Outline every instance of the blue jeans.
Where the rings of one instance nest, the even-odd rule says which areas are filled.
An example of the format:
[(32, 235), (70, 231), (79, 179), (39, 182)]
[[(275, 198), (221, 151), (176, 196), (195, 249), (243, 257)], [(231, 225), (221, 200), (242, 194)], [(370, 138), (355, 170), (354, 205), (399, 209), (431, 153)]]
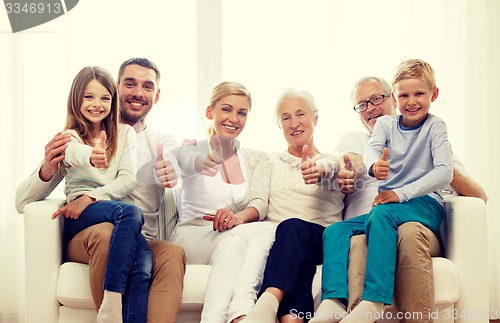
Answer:
[(90, 205), (85, 209), (77, 220), (65, 218), (65, 241), (69, 241), (79, 232), (97, 223), (109, 222), (115, 225), (111, 236), (108, 259), (103, 287), (106, 290), (123, 294), (122, 300), (123, 310), (123, 322), (146, 322), (149, 289), (151, 281), (152, 255), (148, 245), (141, 232), (144, 220), (142, 211), (136, 206), (117, 201), (99, 201)]
[(444, 211), (441, 205), (432, 197), (426, 195), (401, 203), (392, 203), (376, 205), (368, 214), (355, 217), (345, 221), (332, 224), (325, 231), (323, 235), (323, 247), (324, 259), (322, 279), (322, 299), (337, 298), (347, 302), (348, 294), (348, 272), (350, 239), (353, 235), (366, 234), (368, 245), (368, 249), (363, 300), (391, 304), (394, 291), (394, 284), (397, 249), (397, 231), (399, 226), (407, 222), (419, 222), (433, 231), (437, 232), (444, 216)]

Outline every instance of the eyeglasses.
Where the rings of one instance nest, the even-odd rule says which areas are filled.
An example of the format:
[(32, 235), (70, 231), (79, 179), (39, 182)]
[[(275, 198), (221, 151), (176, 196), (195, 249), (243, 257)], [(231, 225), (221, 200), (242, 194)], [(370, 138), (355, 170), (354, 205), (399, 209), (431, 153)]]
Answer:
[(390, 94), (377, 94), (370, 98), (369, 100), (363, 101), (357, 104), (353, 107), (354, 110), (359, 113), (366, 111), (369, 103), (373, 105), (373, 106), (377, 106), (381, 104), (385, 101), (386, 98), (390, 96)]

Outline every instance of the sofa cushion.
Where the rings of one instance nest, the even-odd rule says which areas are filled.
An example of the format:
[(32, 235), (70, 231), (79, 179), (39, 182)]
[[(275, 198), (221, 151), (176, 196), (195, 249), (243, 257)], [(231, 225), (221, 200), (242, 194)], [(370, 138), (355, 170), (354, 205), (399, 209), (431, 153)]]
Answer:
[(95, 307), (90, 289), (89, 273), (88, 265), (74, 262), (67, 262), (62, 264), (59, 271), (56, 295), (58, 301), (63, 305), (78, 308), (90, 308), (94, 309)]
[(186, 268), (186, 274), (185, 274), (181, 308), (184, 310), (201, 310), (204, 300), (208, 279), (210, 273), (211, 267), (210, 265), (187, 265)]
[[(58, 277), (57, 292), (57, 298), (60, 303), (70, 307), (95, 309), (90, 290), (88, 265), (72, 262), (68, 262), (61, 265)], [(456, 302), (460, 295), (460, 288), (458, 271), (455, 264), (446, 258), (436, 257), (433, 260), (433, 266), (435, 282), (435, 303), (439, 305), (452, 304)], [(188, 265), (186, 269), (181, 309), (183, 311), (200, 311), (202, 307), (211, 266), (207, 265)], [(321, 302), (321, 266), (318, 266), (316, 274), (314, 278), (312, 291), (316, 307)]]
[(460, 296), (460, 282), (459, 273), (456, 265), (450, 259), (439, 257), (433, 257), (433, 262), (434, 282), (435, 288), (435, 305), (452, 304), (457, 302)]
[[(95, 309), (90, 289), (89, 274), (89, 269), (88, 265), (74, 262), (67, 262), (61, 265), (59, 272), (57, 286), (57, 299), (62, 305), (77, 308), (86, 308)], [(204, 300), (207, 283), (210, 272), (211, 266), (207, 265), (189, 265), (186, 269), (182, 299), (182, 310), (192, 311), (201, 309)]]

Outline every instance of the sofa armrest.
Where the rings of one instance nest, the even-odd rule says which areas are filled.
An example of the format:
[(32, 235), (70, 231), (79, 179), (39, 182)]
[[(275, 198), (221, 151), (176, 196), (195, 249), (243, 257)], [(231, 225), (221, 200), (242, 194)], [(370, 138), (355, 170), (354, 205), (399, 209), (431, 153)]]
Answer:
[(488, 265), (486, 207), (484, 202), (480, 198), (452, 196), (445, 199), (446, 210), (446, 217), (443, 224), (447, 235), (444, 239), (446, 257), (456, 265), (460, 274), (460, 297), (456, 307), (455, 322), (488, 322), (489, 315), (488, 274)]
[(58, 321), (58, 313), (59, 303), (56, 298), (57, 279), (60, 266), (62, 262), (62, 234), (63, 216), (53, 221), (50, 216), (57, 210), (63, 201), (47, 199), (45, 200), (28, 204), (24, 210), (25, 246), (25, 271), (26, 293), (25, 304), (26, 308), (25, 319), (26, 322), (43, 322), (54, 323)]
[(178, 209), (177, 204), (180, 199), (181, 193), (181, 189), (179, 185), (171, 189), (167, 188), (164, 195), (159, 209), (158, 224), (158, 240), (169, 240), (170, 236), (174, 230), (178, 220)]

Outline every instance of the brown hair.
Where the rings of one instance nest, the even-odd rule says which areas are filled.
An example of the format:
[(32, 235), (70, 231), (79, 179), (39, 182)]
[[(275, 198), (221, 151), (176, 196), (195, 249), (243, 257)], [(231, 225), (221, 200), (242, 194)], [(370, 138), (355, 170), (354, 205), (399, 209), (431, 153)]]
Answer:
[(135, 57), (137, 58), (131, 58), (127, 60), (122, 63), (119, 69), (118, 78), (118, 84), (125, 71), (125, 68), (130, 65), (138, 65), (146, 68), (151, 69), (155, 72), (157, 85), (160, 81), (160, 73), (159, 69), (153, 62), (148, 59), (140, 57)]
[(113, 78), (109, 72), (102, 67), (94, 66), (87, 66), (80, 71), (75, 78), (72, 84), (68, 98), (67, 109), (67, 116), (65, 129), (72, 129), (76, 131), (86, 145), (94, 147), (94, 135), (92, 129), (92, 124), (87, 120), (83, 116), (80, 109), (83, 102), (85, 90), (87, 86), (92, 80), (96, 80), (105, 87), (111, 96), (111, 103), (110, 112), (107, 117), (102, 120), (102, 125), (107, 135), (107, 157), (110, 162), (115, 153), (117, 148), (118, 134), (118, 106), (117, 87)]

